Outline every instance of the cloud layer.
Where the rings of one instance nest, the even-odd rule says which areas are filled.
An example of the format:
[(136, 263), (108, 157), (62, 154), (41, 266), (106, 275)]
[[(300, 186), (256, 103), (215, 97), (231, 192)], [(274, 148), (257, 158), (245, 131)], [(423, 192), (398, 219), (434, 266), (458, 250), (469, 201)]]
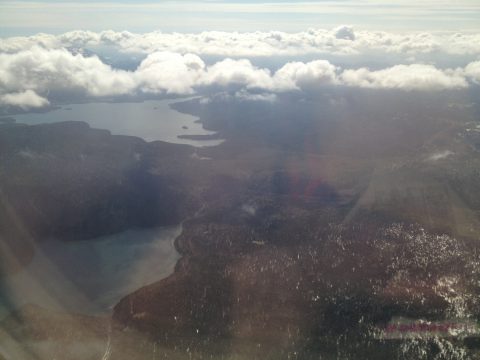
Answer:
[[(443, 69), (430, 64), (400, 64), (382, 69), (360, 68), (341, 68), (327, 60), (297, 61), (286, 62), (275, 71), (254, 65), (249, 59), (227, 58), (208, 65), (202, 58), (206, 54), (228, 53), (233, 56), (248, 52), (267, 55), (275, 49), (290, 51), (302, 49), (326, 49), (328, 42), (331, 51), (356, 51), (357, 45), (351, 44), (359, 42), (372, 48), (383, 44), (391, 51), (410, 52), (432, 51), (440, 46), (430, 35), (419, 35), (409, 38), (405, 35), (394, 41), (392, 37), (374, 33), (356, 33), (351, 27), (343, 26), (329, 31), (317, 30), (303, 33), (289, 34), (276, 32), (243, 34), (233, 33), (169, 34), (154, 33), (139, 35), (124, 32), (118, 33), (109, 31), (101, 33), (78, 31), (57, 36), (41, 34), (34, 37), (1, 40), (0, 47), (0, 105), (25, 108), (46, 106), (57, 98), (79, 98), (151, 94), (186, 94), (232, 91), (239, 92), (246, 99), (257, 93), (267, 94), (256, 98), (273, 99), (275, 93), (290, 91), (314, 91), (327, 86), (337, 86), (379, 89), (397, 89), (409, 91), (430, 91), (465, 88), (480, 83), (480, 61), (470, 62), (463, 67)], [(100, 43), (118, 46), (125, 50), (145, 51), (149, 53), (134, 71), (128, 71), (115, 68), (103, 62), (96, 55), (88, 56), (64, 46), (83, 46)], [(466, 40), (466, 35), (457, 35), (452, 37), (458, 39), (451, 49), (473, 52), (480, 42), (462, 46), (458, 45)], [(258, 49), (251, 44), (262, 44)]]
[(84, 31), (74, 31), (59, 35), (39, 34), (28, 37), (16, 37), (0, 39), (0, 52), (15, 52), (38, 46), (49, 48), (100, 46), (114, 46), (123, 51), (148, 54), (159, 51), (168, 51), (182, 54), (191, 53), (199, 55), (210, 55), (226, 57), (289, 56), (312, 54), (369, 54), (376, 52), (387, 54), (405, 54), (410, 55), (421, 54), (480, 55), (480, 34), (455, 32), (443, 33), (395, 33), (376, 31), (357, 31), (349, 26), (340, 26), (331, 30), (317, 29), (294, 33), (276, 31), (264, 32), (259, 31), (247, 33), (212, 31), (197, 33), (171, 33), (153, 32), (142, 34), (137, 34), (125, 31), (121, 32), (109, 31), (98, 32)]
[(438, 90), (464, 88), (469, 85), (464, 75), (466, 73), (461, 69), (453, 70), (449, 69), (445, 70), (440, 70), (430, 65), (415, 64), (413, 65), (397, 65), (387, 69), (376, 71), (371, 71), (365, 68), (354, 70), (345, 70), (340, 76), (342, 84), (367, 88), (382, 88), (412, 90)]

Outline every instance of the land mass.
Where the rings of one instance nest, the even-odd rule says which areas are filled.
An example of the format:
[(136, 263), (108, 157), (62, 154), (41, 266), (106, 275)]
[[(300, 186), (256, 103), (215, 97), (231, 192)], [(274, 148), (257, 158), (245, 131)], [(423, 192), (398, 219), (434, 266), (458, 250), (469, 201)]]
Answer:
[[(173, 106), (198, 115), (205, 127), (227, 140), (218, 146), (202, 149), (160, 142), (147, 143), (133, 137), (115, 136), (78, 122), (24, 127), (6, 123), (0, 126), (2, 205), (1, 220), (17, 226), (1, 227), (11, 249), (22, 249), (21, 244), (56, 236), (72, 242), (132, 227), (182, 223), (183, 231), (174, 244), (182, 256), (171, 276), (129, 294), (115, 306), (110, 322), (108, 353), (111, 359), (149, 358), (156, 353), (167, 358), (314, 359), (340, 356), (360, 359), (415, 358), (418, 350), (434, 354), (445, 350), (431, 341), (417, 342), (382, 340), (377, 334), (395, 316), (436, 320), (468, 318), (480, 320), (479, 256), (480, 212), (480, 179), (479, 134), (474, 131), (474, 113), (454, 111), (448, 104), (459, 99), (453, 94), (443, 94), (427, 99), (398, 93), (384, 94), (381, 100), (367, 92), (360, 95), (336, 94), (305, 103), (289, 97), (273, 105), (256, 102), (247, 106), (240, 102), (203, 104), (195, 99)], [(449, 339), (448, 347), (475, 357), (480, 349), (474, 339)]]

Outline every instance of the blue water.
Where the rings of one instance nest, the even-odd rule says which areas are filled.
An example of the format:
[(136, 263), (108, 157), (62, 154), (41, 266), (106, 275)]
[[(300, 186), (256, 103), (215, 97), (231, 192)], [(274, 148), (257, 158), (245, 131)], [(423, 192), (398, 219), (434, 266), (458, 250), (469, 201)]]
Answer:
[(204, 129), (200, 123), (196, 123), (197, 118), (191, 115), (179, 112), (171, 108), (170, 104), (179, 100), (150, 100), (141, 102), (105, 103), (91, 103), (66, 105), (59, 109), (44, 113), (30, 113), (13, 116), (17, 122), (32, 125), (44, 123), (52, 123), (66, 121), (83, 121), (88, 123), (92, 128), (105, 129), (116, 135), (128, 135), (140, 137), (147, 141), (159, 140), (173, 143), (186, 144), (198, 147), (219, 145), (224, 140), (199, 140), (179, 139), (177, 135), (209, 135), (215, 133)]

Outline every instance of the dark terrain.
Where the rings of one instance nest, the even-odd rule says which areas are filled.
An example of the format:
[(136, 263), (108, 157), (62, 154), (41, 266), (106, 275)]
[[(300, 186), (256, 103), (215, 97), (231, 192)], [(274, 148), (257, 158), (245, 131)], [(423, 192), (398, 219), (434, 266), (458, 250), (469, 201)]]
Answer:
[[(29, 243), (59, 236), (69, 242), (133, 228), (183, 223), (183, 231), (176, 241), (176, 248), (183, 256), (171, 276), (128, 295), (117, 304), (110, 319), (68, 314), (50, 314), (43, 309), (25, 308), (5, 319), (0, 328), (17, 339), (59, 341), (66, 346), (104, 336), (105, 345), (77, 359), (198, 359), (474, 359), (480, 356), (478, 338), (438, 338), (418, 340), (381, 340), (378, 333), (394, 317), (431, 320), (462, 319), (480, 320), (480, 136), (477, 106), (461, 107), (465, 94), (439, 93), (431, 96), (412, 93), (374, 93), (368, 92), (319, 94), (315, 101), (286, 96), (276, 103), (235, 101), (201, 104), (197, 99), (175, 105), (179, 110), (198, 114), (204, 126), (227, 140), (217, 147), (196, 149), (192, 147), (158, 142), (147, 143), (137, 138), (111, 135), (106, 131), (91, 129), (83, 123), (24, 126), (7, 123), (0, 125), (1, 247), (3, 276), (28, 263), (31, 254)], [(80, 335), (71, 337), (58, 332), (59, 327)], [(55, 324), (45, 330), (44, 323)]]

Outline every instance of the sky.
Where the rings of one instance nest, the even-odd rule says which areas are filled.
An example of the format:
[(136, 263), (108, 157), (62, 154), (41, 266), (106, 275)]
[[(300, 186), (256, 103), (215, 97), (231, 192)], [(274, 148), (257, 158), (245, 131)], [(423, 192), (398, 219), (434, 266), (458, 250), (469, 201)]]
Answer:
[(233, 31), (276, 30), (292, 32), (312, 28), (327, 28), (347, 23), (358, 29), (404, 31), (423, 30), (435, 31), (452, 30), (472, 31), (480, 29), (480, 0), (395, 0), (391, 1), (379, 0), (344, 0), (290, 1), (274, 0), (252, 1), (187, 1), (118, 1), (102, 0), (98, 1), (52, 0), (37, 1), (15, 0), (1, 0), (0, 5), (0, 36), (31, 35), (39, 32), (58, 33), (80, 29), (98, 31), (110, 29), (120, 31), (146, 32), (156, 30), (171, 32), (195, 32), (209, 30)]
[(0, 109), (32, 109), (45, 108), (63, 102), (87, 101), (108, 98), (226, 94), (244, 100), (273, 101), (281, 94), (296, 92), (306, 95), (332, 88), (409, 91), (459, 91), (478, 89), (480, 82), (480, 0), (392, 0), (330, 0), (302, 2), (264, 0), (260, 2), (246, 1), (109, 1), (51, 1), (0, 0)]

